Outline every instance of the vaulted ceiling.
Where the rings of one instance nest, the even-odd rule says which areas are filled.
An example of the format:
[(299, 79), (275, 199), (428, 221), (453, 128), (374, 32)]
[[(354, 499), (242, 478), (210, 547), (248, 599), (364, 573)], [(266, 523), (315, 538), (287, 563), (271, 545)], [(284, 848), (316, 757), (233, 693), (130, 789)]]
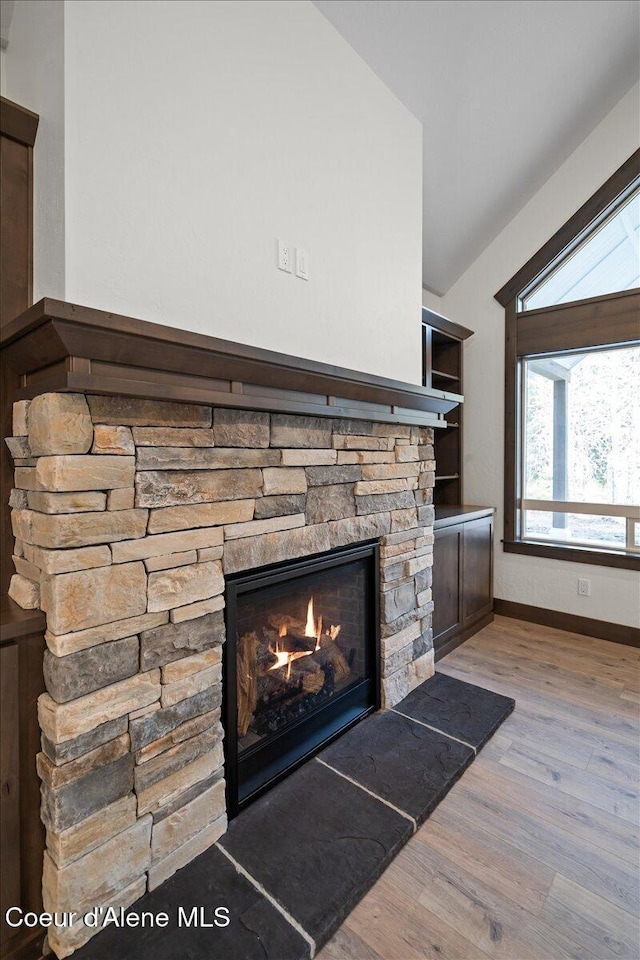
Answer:
[(638, 79), (640, 68), (640, 3), (631, 0), (314, 0), (315, 4), (407, 108), (423, 123), (424, 132), (423, 247), (423, 284), (440, 295), (446, 291)]

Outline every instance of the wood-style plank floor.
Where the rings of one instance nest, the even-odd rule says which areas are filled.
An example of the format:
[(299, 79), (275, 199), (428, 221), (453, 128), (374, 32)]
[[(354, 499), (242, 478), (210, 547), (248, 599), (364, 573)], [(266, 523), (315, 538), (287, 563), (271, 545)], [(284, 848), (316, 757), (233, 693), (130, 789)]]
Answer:
[(562, 958), (633, 960), (639, 959), (639, 732), (640, 650), (510, 619), (500, 617), (439, 663), (438, 670), (515, 698), (516, 709), (319, 955), (320, 960), (558, 960)]

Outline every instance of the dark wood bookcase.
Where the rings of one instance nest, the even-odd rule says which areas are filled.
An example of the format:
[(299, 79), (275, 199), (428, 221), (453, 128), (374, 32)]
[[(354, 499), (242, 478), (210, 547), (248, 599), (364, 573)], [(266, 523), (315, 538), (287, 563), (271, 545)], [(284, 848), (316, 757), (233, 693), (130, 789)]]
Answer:
[[(493, 619), (493, 542), (494, 508), (464, 505), (463, 494), (463, 425), (464, 405), (461, 403), (445, 415), (447, 427), (434, 429), (436, 472), (434, 495), (435, 515), (434, 534), (433, 597), (434, 601), (433, 636), (436, 661), (441, 659)], [(463, 343), (474, 332), (424, 307), (422, 313), (423, 383), (427, 386), (463, 396)]]
[[(446, 319), (433, 311), (422, 308), (423, 385), (457, 394), (463, 395), (463, 342), (474, 333), (469, 329)], [(434, 493), (434, 504), (453, 505), (463, 503), (463, 405), (461, 404), (445, 415), (448, 427), (434, 430), (435, 440), (436, 479)]]

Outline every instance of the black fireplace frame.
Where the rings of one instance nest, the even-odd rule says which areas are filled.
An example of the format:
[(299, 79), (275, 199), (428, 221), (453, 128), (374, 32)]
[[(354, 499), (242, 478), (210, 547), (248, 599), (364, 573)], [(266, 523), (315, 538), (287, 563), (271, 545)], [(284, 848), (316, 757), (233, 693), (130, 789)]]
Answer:
[[(379, 541), (371, 540), (302, 558), (253, 569), (228, 576), (226, 580), (225, 618), (227, 639), (224, 645), (223, 670), (223, 698), (222, 709), (225, 720), (224, 741), (227, 813), (230, 820), (245, 807), (368, 715), (380, 709), (381, 701), (380, 680), (380, 574)], [(347, 564), (360, 559), (368, 560), (371, 591), (368, 618), (371, 634), (368, 644), (371, 655), (371, 669), (368, 676), (355, 687), (345, 691), (277, 734), (258, 750), (249, 752), (239, 761), (237, 735), (237, 630), (236, 613), (238, 596), (245, 592)], [(265, 782), (239, 797), (239, 763), (248, 769), (247, 781), (251, 783), (251, 761), (259, 752), (263, 758), (262, 765), (274, 770)], [(296, 738), (298, 742), (297, 756), (282, 769), (281, 763)], [(302, 741), (296, 734), (303, 725), (306, 729)]]

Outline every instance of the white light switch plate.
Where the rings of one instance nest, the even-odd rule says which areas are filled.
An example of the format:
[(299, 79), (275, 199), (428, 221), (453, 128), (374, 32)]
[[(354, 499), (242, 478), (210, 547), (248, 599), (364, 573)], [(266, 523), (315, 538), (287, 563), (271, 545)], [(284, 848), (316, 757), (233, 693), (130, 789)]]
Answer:
[(302, 248), (296, 248), (296, 276), (307, 281), (309, 278), (309, 260), (308, 251)]

